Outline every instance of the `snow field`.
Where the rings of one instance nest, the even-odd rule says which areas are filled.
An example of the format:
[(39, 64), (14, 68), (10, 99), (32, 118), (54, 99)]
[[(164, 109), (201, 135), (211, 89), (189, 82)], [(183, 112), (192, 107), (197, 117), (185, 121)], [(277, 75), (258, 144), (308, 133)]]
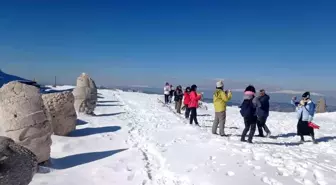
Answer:
[[(208, 110), (198, 109), (198, 120), (201, 127), (191, 126), (184, 116), (174, 113), (173, 105), (165, 106), (160, 102), (163, 96), (121, 91), (99, 90), (101, 98), (96, 111), (97, 117), (79, 115), (79, 119), (83, 120), (72, 135), (68, 137), (53, 136), (52, 155), (52, 167), (49, 172), (37, 174), (31, 184), (36, 185), (81, 184), (112, 184), (171, 185), (204, 185), (235, 184), (240, 185), (249, 184), (290, 185), (294, 184), (315, 185), (336, 184), (336, 133), (336, 113), (316, 114), (315, 122), (321, 126), (321, 130), (316, 130), (316, 138), (320, 142), (317, 146), (309, 142), (299, 145), (299, 138), (295, 136), (297, 119), (295, 113), (285, 113), (271, 112), (267, 124), (272, 132), (273, 138), (254, 138), (255, 144), (242, 143), (239, 138), (244, 126), (238, 107), (227, 107), (226, 133), (232, 135), (228, 138), (210, 134), (214, 113), (212, 104), (206, 104)], [(311, 139), (306, 137), (307, 142)]]

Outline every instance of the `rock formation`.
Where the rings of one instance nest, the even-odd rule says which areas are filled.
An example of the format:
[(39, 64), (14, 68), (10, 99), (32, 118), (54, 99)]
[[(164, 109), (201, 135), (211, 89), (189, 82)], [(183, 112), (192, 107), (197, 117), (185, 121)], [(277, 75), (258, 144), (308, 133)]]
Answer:
[(318, 103), (317, 101), (316, 113), (323, 113), (327, 111), (326, 108), (327, 108), (325, 99), (324, 98), (320, 98), (322, 99), (319, 99)]
[(86, 74), (84, 73), (78, 77), (76, 86), (73, 92), (75, 99), (75, 104), (74, 102), (75, 110), (78, 112), (93, 115), (94, 109), (96, 108), (97, 98), (97, 88), (95, 82)]
[(15, 143), (12, 139), (5, 137), (0, 136), (0, 185), (28, 185), (31, 181), (38, 168), (38, 162), (36, 156), (28, 149)]
[(53, 133), (56, 135), (64, 136), (68, 135), (71, 131), (75, 130), (76, 126), (77, 117), (76, 112), (74, 106), (74, 97), (72, 93), (68, 91), (64, 91), (66, 92), (56, 93), (51, 93), (42, 95), (42, 97), (44, 104), (48, 111), (49, 120), (51, 121), (51, 124), (53, 128)]
[(47, 111), (43, 103), (42, 97), (39, 91), (39, 89), (34, 86), (28, 85), (18, 82), (10, 82), (2, 87), (0, 90), (0, 127), (4, 135), (12, 139), (17, 143), (31, 150), (37, 157), (39, 163), (49, 160), (50, 155), (52, 127), (50, 122), (47, 117)]

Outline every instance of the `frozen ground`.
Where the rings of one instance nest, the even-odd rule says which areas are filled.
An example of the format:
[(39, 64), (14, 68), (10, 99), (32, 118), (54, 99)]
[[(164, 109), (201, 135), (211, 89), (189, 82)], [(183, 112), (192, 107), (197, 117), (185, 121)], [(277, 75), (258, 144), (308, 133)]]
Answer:
[[(174, 113), (172, 107), (167, 107), (160, 103), (161, 96), (138, 93), (106, 90), (99, 90), (100, 96), (95, 118), (79, 114), (80, 121), (76, 130), (68, 137), (53, 136), (52, 155), (52, 169), (42, 169), (33, 179), (32, 185), (62, 185), (67, 184), (96, 185), (193, 185), (221, 185), (226, 184), (243, 185), (247, 184), (260, 185), (266, 184), (273, 185), (293, 185), (297, 184), (314, 185), (336, 184), (336, 113), (317, 114), (315, 121), (322, 128), (316, 131), (316, 136), (320, 142), (317, 146), (309, 142), (299, 145), (299, 138), (295, 136), (297, 122), (294, 113), (271, 113), (268, 123), (274, 138), (254, 138), (255, 144), (240, 143), (239, 138), (243, 128), (243, 121), (240, 116), (238, 108), (228, 106), (226, 132), (233, 135), (224, 138), (211, 134), (211, 128), (213, 116), (213, 109), (212, 104), (207, 104), (208, 110), (200, 109), (198, 118), (202, 127), (190, 126), (183, 117)], [(58, 87), (58, 89), (65, 89), (65, 87)]]

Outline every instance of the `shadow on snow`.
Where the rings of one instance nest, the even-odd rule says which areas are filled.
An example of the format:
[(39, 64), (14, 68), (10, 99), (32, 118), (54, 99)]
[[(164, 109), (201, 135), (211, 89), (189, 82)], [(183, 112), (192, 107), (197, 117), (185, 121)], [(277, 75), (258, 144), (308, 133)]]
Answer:
[(112, 132), (115, 132), (121, 129), (121, 127), (119, 126), (109, 126), (105, 127), (89, 128), (85, 128), (72, 131), (69, 135), (69, 137), (79, 137), (92, 135), (97, 134)]
[(117, 113), (103, 114), (99, 114), (94, 116), (97, 117), (102, 117), (109, 116), (113, 116), (121, 114), (124, 114), (126, 112), (119, 112)]
[(77, 124), (75, 125), (85, 125), (89, 123), (85, 121), (80, 119), (77, 119)]
[(100, 152), (96, 152), (77, 154), (68, 156), (60, 158), (51, 158), (51, 168), (60, 170), (62, 169), (66, 169), (82, 165), (88, 163), (92, 162), (106, 158), (123, 151), (128, 150), (126, 149), (119, 149), (117, 150), (113, 150)]
[(115, 104), (98, 104), (95, 106), (99, 107), (97, 106), (106, 107), (120, 106), (124, 106), (125, 105)]
[(115, 103), (120, 101), (114, 101), (110, 100), (112, 101), (97, 101), (97, 103)]

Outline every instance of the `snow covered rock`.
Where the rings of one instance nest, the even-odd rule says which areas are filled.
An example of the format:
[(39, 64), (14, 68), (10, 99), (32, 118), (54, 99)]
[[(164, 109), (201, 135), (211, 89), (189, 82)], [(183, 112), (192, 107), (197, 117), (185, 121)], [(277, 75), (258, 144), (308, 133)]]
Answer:
[(34, 175), (37, 171), (38, 167), (38, 162), (36, 156), (30, 150), (15, 143), (12, 139), (5, 137), (0, 136), (0, 185), (27, 185), (31, 182)]
[(39, 89), (35, 87), (17, 82), (10, 82), (2, 87), (0, 90), (0, 127), (4, 135), (12, 139), (17, 143), (31, 150), (37, 157), (39, 163), (49, 160), (52, 141), (51, 142), (52, 127), (47, 117), (47, 111), (44, 106), (41, 94), (39, 93)]
[(326, 102), (324, 98), (320, 98), (322, 99), (319, 99), (318, 104), (317, 102), (316, 113), (322, 113), (326, 112)]
[(75, 130), (76, 126), (77, 117), (76, 112), (74, 106), (74, 97), (72, 93), (68, 91), (64, 91), (66, 92), (56, 93), (51, 93), (42, 95), (42, 97), (44, 104), (48, 111), (49, 120), (51, 121), (51, 124), (53, 128), (53, 133), (56, 135), (64, 136), (68, 135), (71, 131)]
[(75, 110), (78, 112), (87, 114), (92, 115), (96, 107), (97, 99), (97, 88), (95, 83), (87, 74), (83, 73), (77, 79), (77, 83), (75, 89), (73, 90), (73, 94), (75, 98), (74, 107), (75, 105)]

